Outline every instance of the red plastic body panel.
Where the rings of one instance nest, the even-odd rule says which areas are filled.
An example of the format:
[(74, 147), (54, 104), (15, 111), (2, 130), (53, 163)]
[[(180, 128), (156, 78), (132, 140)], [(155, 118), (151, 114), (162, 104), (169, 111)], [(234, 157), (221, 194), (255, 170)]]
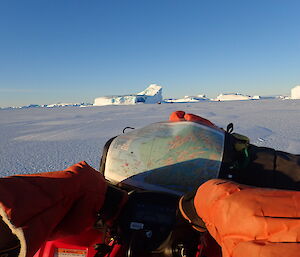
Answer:
[(103, 243), (103, 233), (96, 230), (89, 230), (75, 236), (63, 238), (58, 240), (49, 241), (45, 242), (39, 250), (33, 257), (94, 257), (96, 253), (94, 246), (96, 244)]

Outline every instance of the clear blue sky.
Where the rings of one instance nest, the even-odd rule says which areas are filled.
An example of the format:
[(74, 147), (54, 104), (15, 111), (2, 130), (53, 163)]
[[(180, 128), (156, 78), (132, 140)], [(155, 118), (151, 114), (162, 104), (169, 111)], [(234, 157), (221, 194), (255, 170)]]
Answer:
[(173, 0), (99, 0), (95, 1), (61, 0), (18, 0), (0, 0), (0, 106), (84, 101), (91, 102), (98, 96), (139, 92), (152, 82), (163, 86), (163, 97), (180, 97), (187, 95), (206, 94), (212, 98), (220, 93), (237, 92), (254, 95), (289, 94), (291, 88), (300, 83), (300, 1), (280, 0), (209, 0), (205, 1)]

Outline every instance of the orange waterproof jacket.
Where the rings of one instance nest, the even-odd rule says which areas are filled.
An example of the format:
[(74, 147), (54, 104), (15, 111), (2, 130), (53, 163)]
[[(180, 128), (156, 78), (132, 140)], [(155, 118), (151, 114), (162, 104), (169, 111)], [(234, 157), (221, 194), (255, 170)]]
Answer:
[(222, 248), (222, 253), (223, 257), (276, 257), (274, 256), (296, 257), (300, 257), (300, 192), (283, 190), (258, 188), (238, 184), (234, 182), (219, 179), (215, 179), (207, 182), (200, 186), (194, 198), (194, 203), (197, 213), (204, 221), (209, 232), (216, 240)]
[(45, 240), (54, 239), (79, 233), (92, 227), (96, 221), (97, 215), (104, 202), (107, 185), (102, 175), (83, 161), (70, 167), (63, 171), (26, 175), (22, 175), (0, 178), (0, 214), (3, 220), (17, 237), (21, 243), (20, 257), (33, 256)]

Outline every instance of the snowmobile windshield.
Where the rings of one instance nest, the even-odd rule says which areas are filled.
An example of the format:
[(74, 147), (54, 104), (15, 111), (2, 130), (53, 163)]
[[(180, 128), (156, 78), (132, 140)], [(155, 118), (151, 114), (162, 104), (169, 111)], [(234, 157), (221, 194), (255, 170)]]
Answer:
[(116, 137), (112, 142), (107, 153), (105, 168), (105, 177), (113, 183), (117, 183), (122, 182), (123, 184), (148, 190), (164, 191), (180, 195), (195, 189), (207, 180), (218, 177), (219, 172), (223, 155), (224, 143), (224, 132), (207, 126), (192, 122), (179, 121), (181, 122), (161, 122), (152, 124), (143, 128), (134, 130)]

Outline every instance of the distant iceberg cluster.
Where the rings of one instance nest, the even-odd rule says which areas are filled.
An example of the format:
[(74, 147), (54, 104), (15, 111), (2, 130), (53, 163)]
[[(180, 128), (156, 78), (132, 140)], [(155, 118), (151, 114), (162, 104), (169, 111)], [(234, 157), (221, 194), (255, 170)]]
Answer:
[(37, 104), (31, 104), (23, 106), (17, 106), (2, 108), (3, 109), (18, 109), (35, 108), (42, 107), (47, 108), (64, 107), (68, 106), (72, 106), (83, 107), (91, 106), (93, 105), (89, 103), (85, 103), (81, 102), (83, 103), (60, 103), (39, 105)]
[(239, 93), (224, 93), (220, 94), (215, 98), (208, 98), (205, 94), (201, 94), (193, 96), (185, 96), (182, 98), (173, 98), (163, 99), (162, 92), (162, 87), (156, 84), (152, 84), (142, 92), (135, 94), (122, 95), (110, 96), (104, 96), (95, 98), (93, 106), (116, 105), (132, 105), (142, 103), (148, 104), (163, 103), (193, 103), (207, 101), (242, 101), (249, 100), (272, 99), (278, 98), (283, 99), (287, 99), (287, 96), (273, 96), (263, 97), (258, 95), (252, 96)]
[(104, 96), (95, 98), (93, 106), (116, 105), (132, 105), (142, 103), (148, 104), (163, 103), (192, 103), (206, 101), (229, 101), (240, 100), (238, 101), (245, 100), (257, 100), (263, 98), (259, 96), (252, 96), (244, 95), (239, 93), (221, 94), (214, 99), (208, 98), (205, 94), (201, 94), (194, 96), (185, 96), (182, 98), (175, 98), (163, 99), (162, 92), (162, 87), (156, 84), (152, 84), (142, 92), (135, 94), (122, 95), (108, 96)]
[(144, 90), (140, 92), (135, 94), (119, 95), (107, 96), (103, 96), (95, 98), (93, 103), (59, 103), (43, 105), (33, 104), (28, 105), (19, 107), (10, 107), (0, 108), (0, 109), (23, 108), (31, 108), (44, 107), (48, 108), (63, 107), (71, 106), (82, 107), (101, 106), (112, 105), (131, 105), (142, 104), (181, 103), (194, 103), (208, 101), (245, 101), (252, 100), (275, 99), (280, 99), (284, 100), (289, 99), (300, 99), (300, 85), (296, 86), (291, 89), (291, 95), (289, 96), (277, 95), (279, 96), (262, 96), (256, 95), (252, 96), (239, 93), (223, 93), (219, 94), (216, 98), (209, 98), (204, 94), (200, 94), (192, 96), (187, 95), (182, 98), (170, 98), (164, 99), (162, 93), (163, 87), (156, 84), (151, 84)]

